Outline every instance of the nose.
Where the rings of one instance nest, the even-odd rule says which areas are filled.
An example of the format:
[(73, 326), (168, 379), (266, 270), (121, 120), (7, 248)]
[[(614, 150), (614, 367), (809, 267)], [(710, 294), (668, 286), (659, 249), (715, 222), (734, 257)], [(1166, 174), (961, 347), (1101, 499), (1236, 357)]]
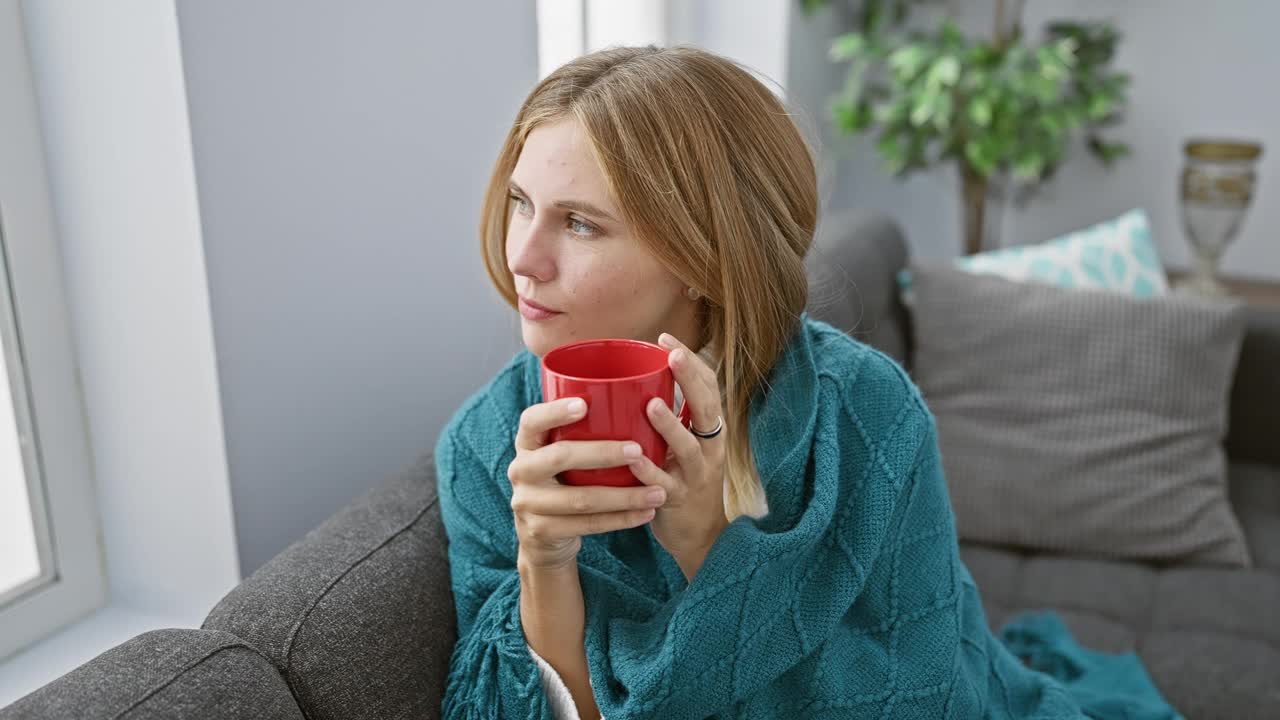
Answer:
[(556, 273), (555, 240), (553, 233), (543, 230), (537, 222), (511, 223), (508, 229), (507, 242), (507, 258), (509, 270), (516, 276), (524, 276), (540, 282), (547, 282), (554, 278)]

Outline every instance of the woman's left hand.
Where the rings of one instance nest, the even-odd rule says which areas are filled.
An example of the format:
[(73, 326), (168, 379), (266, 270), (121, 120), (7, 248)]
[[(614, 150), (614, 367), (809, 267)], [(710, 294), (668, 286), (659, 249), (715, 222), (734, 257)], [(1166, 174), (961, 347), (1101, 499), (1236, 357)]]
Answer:
[[(659, 467), (643, 456), (630, 464), (633, 473), (644, 484), (664, 487), (667, 492), (667, 501), (658, 508), (650, 526), (656, 539), (675, 559), (690, 580), (701, 566), (706, 554), (727, 525), (724, 507), (724, 481), (725, 436), (723, 432), (713, 438), (704, 439), (694, 436), (660, 398), (654, 398), (647, 407), (649, 421), (668, 443), (669, 451), (665, 467)], [(702, 359), (668, 333), (662, 333), (658, 343), (670, 351), (668, 362), (690, 408), (692, 427), (707, 431), (713, 430), (723, 413), (716, 374)]]

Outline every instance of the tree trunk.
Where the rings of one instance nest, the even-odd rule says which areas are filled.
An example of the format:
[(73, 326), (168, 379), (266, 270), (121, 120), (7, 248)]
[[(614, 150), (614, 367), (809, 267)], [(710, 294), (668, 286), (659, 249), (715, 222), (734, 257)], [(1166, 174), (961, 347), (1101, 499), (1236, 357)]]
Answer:
[(961, 199), (964, 233), (964, 254), (969, 255), (983, 251), (986, 219), (986, 210), (988, 183), (986, 178), (962, 161), (960, 167), (962, 182), (962, 195)]

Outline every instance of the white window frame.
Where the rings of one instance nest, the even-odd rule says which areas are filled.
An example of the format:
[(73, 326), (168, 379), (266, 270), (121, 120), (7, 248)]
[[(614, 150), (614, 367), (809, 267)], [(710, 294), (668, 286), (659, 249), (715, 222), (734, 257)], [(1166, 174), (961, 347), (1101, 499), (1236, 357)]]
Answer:
[(586, 21), (585, 10), (586, 0), (537, 0), (536, 15), (538, 47), (539, 79), (544, 78), (561, 65), (582, 54), (586, 45)]
[(579, 55), (609, 46), (655, 44), (661, 46), (692, 44), (737, 60), (759, 77), (779, 98), (786, 99), (788, 24), (793, 13), (792, 0), (537, 0), (539, 78), (544, 77), (557, 67)]
[(621, 45), (667, 44), (671, 34), (669, 0), (537, 0), (539, 78), (544, 77), (556, 68), (580, 55), (610, 46)]
[(0, 0), (0, 165), (0, 291), (12, 298), (13, 314), (0, 312), (0, 327), (11, 377), (1, 379), (10, 383), (18, 422), (42, 573), (34, 579), (0, 595), (0, 660), (105, 605), (106, 579), (83, 396), (80, 389), (42, 137), (21, 8), (19, 0)]

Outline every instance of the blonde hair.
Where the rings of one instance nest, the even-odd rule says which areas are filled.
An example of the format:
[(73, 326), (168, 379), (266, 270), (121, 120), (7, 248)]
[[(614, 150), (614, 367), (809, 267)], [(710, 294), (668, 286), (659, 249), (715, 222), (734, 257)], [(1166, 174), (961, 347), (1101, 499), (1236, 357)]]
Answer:
[(815, 230), (818, 196), (813, 154), (784, 106), (768, 88), (733, 61), (693, 47), (647, 47), (609, 48), (577, 58), (549, 74), (527, 96), (500, 151), (484, 198), (480, 231), (486, 269), (494, 285), (514, 309), (518, 302), (504, 252), (510, 213), (508, 182), (529, 132), (541, 124), (572, 117), (582, 126), (608, 184), (608, 190), (632, 232), (672, 274), (701, 294), (698, 318), (704, 335), (700, 341), (719, 351), (718, 376), (725, 410), (726, 518), (762, 515), (767, 504), (751, 450), (748, 417), (750, 401), (783, 351), (808, 300), (808, 285), (803, 263)]

